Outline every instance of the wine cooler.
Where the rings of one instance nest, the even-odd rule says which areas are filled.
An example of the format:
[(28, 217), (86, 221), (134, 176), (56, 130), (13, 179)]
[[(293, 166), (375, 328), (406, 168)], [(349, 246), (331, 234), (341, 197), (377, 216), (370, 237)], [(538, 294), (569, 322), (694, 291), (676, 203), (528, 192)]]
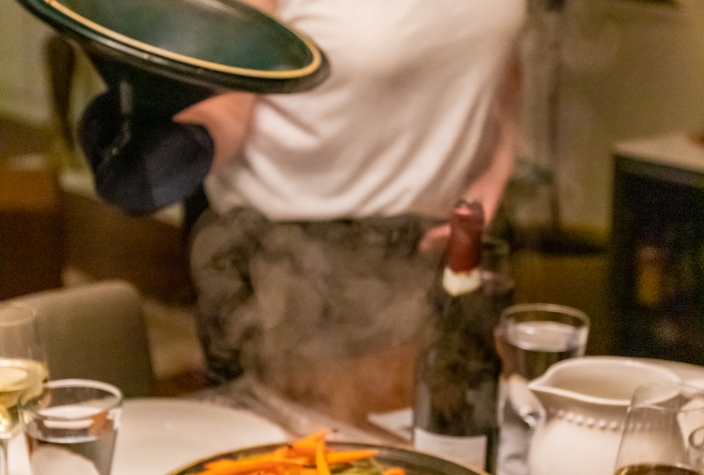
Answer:
[(614, 158), (614, 174), (611, 270), (614, 326), (616, 330), (614, 352), (619, 355), (658, 358), (704, 365), (704, 145), (685, 135), (673, 135), (654, 139), (618, 144)]

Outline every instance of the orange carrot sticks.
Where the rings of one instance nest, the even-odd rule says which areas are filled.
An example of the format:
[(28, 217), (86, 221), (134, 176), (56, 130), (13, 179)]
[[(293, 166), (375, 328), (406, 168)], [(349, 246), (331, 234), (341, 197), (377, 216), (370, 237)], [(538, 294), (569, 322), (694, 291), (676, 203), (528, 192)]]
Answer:
[(320, 439), (317, 443), (315, 459), (316, 465), (319, 475), (331, 475), (327, 460), (326, 459), (326, 448), (325, 444), (324, 439)]
[(316, 452), (317, 443), (325, 438), (328, 434), (332, 432), (331, 429), (324, 429), (317, 431), (290, 444), (290, 448), (299, 453), (314, 456)]
[(200, 473), (211, 475), (238, 475), (249, 474), (261, 471), (268, 471), (273, 470), (279, 467), (296, 466), (302, 466), (302, 462), (283, 459), (279, 460), (258, 458), (253, 460), (247, 458), (238, 460), (221, 460), (210, 463), (206, 465), (206, 471)]
[[(239, 459), (221, 459), (206, 464), (203, 471), (195, 475), (331, 475), (330, 466), (349, 463), (373, 457), (377, 454), (377, 450), (359, 450), (337, 451), (332, 450), (326, 445), (325, 438), (332, 430), (324, 429), (314, 433), (267, 453), (250, 456)], [(382, 475), (405, 475), (402, 469), (389, 469)]]
[(373, 457), (377, 454), (378, 450), (357, 450), (353, 451), (327, 452), (326, 459), (329, 465), (354, 462), (355, 461)]

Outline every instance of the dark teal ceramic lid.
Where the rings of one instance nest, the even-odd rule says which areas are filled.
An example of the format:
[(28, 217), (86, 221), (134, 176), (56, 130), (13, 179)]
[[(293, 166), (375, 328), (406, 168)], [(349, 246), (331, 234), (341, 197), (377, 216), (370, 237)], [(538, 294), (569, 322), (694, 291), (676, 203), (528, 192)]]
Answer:
[(223, 88), (265, 93), (295, 92), (312, 88), (324, 80), (328, 73), (328, 64), (323, 53), (312, 40), (256, 9), (236, 0), (19, 0), (28, 10), (66, 36), (78, 42), (97, 64), (99, 69), (115, 71), (116, 63), (154, 75), (212, 89)]

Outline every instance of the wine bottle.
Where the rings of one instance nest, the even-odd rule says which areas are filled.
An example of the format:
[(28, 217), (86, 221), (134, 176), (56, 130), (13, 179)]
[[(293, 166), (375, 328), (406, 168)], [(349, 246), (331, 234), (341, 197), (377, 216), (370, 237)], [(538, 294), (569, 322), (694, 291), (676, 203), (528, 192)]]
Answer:
[(497, 391), (500, 362), (494, 346), (493, 331), (499, 317), (491, 298), (482, 288), (481, 256), (484, 215), (480, 204), (461, 201), (455, 206), (450, 220), (451, 232), (443, 262), (441, 287), (436, 293), (435, 304), (437, 309), (435, 338), (418, 360), (414, 408), (413, 444), (417, 449), (443, 457), (474, 469), (493, 473), (495, 469), (498, 435), (497, 412)]

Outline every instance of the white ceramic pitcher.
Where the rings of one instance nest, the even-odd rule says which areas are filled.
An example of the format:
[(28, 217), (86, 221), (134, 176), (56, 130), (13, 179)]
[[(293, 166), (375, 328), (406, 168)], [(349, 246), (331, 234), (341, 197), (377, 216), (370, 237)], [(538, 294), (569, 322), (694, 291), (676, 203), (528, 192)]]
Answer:
[(530, 446), (528, 460), (530, 475), (612, 475), (628, 406), (636, 388), (643, 384), (656, 381), (680, 381), (679, 376), (670, 370), (656, 364), (623, 357), (582, 357), (562, 361), (551, 366), (545, 374), (529, 383), (529, 388), (540, 401), (545, 410), (543, 419), (537, 426)]

